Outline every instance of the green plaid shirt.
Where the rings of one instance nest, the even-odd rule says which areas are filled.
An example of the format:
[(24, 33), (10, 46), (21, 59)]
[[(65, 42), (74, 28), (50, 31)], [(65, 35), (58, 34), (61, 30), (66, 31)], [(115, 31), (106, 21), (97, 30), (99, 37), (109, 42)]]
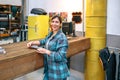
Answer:
[(63, 30), (59, 30), (55, 36), (51, 37), (53, 33), (51, 31), (50, 33), (45, 39), (41, 40), (40, 39), (40, 44), (43, 45), (45, 45), (45, 48), (51, 51), (51, 55), (49, 56), (45, 54), (44, 55), (44, 70), (45, 74), (47, 71), (48, 75), (48, 80), (62, 80), (68, 76), (70, 75), (70, 73), (68, 69), (68, 67), (66, 63), (67, 63), (67, 59), (66, 55), (68, 47), (68, 41), (66, 37), (62, 31)]

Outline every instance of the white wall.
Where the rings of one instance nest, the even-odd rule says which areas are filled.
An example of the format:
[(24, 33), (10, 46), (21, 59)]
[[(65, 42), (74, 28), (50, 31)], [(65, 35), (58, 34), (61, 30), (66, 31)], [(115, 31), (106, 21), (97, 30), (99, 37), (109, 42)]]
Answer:
[(30, 14), (31, 9), (36, 8), (41, 8), (45, 9), (46, 8), (45, 3), (45, 1), (43, 0), (27, 0), (28, 5), (27, 3), (28, 8), (27, 6), (28, 10), (28, 14)]
[[(83, 4), (82, 6), (82, 0), (56, 0), (58, 1), (54, 0), (45, 0), (46, 6), (46, 10), (49, 12), (68, 12), (68, 19), (66, 20), (71, 21), (72, 21), (72, 12), (79, 12), (79, 11), (83, 12), (82, 8)], [(82, 29), (83, 25), (81, 24), (76, 24), (75, 30), (78, 31), (82, 31)]]
[[(74, 11), (83, 11), (83, 3), (82, 1), (84, 0), (56, 0), (58, 1), (54, 0), (27, 0), (27, 4), (28, 2), (27, 6), (28, 10), (25, 12), (29, 12), (27, 13), (30, 14), (30, 10), (35, 7), (39, 7), (44, 9), (48, 12), (60, 12), (64, 11), (69, 13), (68, 18), (69, 16), (68, 21), (71, 21), (71, 17), (72, 17), (71, 13)], [(119, 16), (120, 12), (120, 0), (108, 0), (107, 3), (108, 1), (107, 6), (107, 34), (120, 35), (120, 14)], [(0, 0), (0, 4), (10, 4), (17, 5), (21, 5), (21, 1), (23, 0)], [(82, 31), (83, 25), (84, 24), (76, 24), (76, 31)]]
[[(71, 21), (72, 21), (72, 14), (70, 13), (75, 12), (79, 12), (79, 11), (83, 12), (83, 6), (82, 8), (83, 4), (82, 6), (82, 0), (56, 0), (58, 1), (54, 0), (29, 0), (29, 11), (30, 13), (31, 9), (35, 7), (39, 7), (45, 9), (48, 13), (51, 12), (68, 12), (68, 19), (66, 20)], [(80, 24), (76, 24), (76, 31), (82, 31), (83, 29), (82, 30), (83, 26), (82, 23)]]
[(106, 5), (108, 5), (107, 12), (107, 33), (110, 34), (116, 35), (120, 35), (120, 0), (108, 0), (108, 4)]
[(22, 0), (0, 0), (0, 4), (8, 4), (17, 5), (21, 5), (22, 4)]

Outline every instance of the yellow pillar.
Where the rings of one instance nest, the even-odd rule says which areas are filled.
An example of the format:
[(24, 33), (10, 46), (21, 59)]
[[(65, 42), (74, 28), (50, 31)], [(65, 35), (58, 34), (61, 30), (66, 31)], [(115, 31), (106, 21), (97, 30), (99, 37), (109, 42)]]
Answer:
[(106, 45), (106, 15), (107, 9), (106, 11), (107, 3), (106, 5), (107, 1), (105, 0), (86, 0), (86, 31), (85, 36), (91, 38), (91, 48), (87, 51), (86, 56), (85, 71), (85, 80), (105, 80), (105, 77), (102, 65), (101, 66), (99, 55), (99, 50), (105, 47)]

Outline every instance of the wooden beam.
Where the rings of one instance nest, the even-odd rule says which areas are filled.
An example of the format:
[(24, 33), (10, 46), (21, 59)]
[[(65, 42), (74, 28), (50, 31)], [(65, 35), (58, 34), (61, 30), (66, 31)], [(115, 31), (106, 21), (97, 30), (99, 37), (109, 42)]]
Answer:
[[(27, 41), (23, 42), (15, 43), (7, 45), (2, 45), (2, 47), (6, 50), (7, 54), (0, 54), (0, 79), (3, 80), (8, 80), (8, 79), (10, 80), (16, 78), (25, 74), (36, 70), (42, 67), (43, 67), (43, 58), (42, 54), (37, 53), (34, 49), (28, 49), (26, 45)], [(82, 51), (84, 51), (90, 48), (90, 40), (89, 38), (79, 37), (75, 37), (68, 40), (69, 44), (68, 53), (67, 52), (67, 57), (70, 57)]]

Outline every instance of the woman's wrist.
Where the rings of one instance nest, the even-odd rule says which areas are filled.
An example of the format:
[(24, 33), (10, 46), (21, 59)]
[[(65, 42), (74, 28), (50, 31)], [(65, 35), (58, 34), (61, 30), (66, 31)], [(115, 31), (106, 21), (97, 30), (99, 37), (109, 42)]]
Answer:
[(51, 53), (51, 51), (47, 50), (46, 52), (49, 56)]
[(40, 45), (39, 41), (32, 41), (31, 44), (34, 45)]

